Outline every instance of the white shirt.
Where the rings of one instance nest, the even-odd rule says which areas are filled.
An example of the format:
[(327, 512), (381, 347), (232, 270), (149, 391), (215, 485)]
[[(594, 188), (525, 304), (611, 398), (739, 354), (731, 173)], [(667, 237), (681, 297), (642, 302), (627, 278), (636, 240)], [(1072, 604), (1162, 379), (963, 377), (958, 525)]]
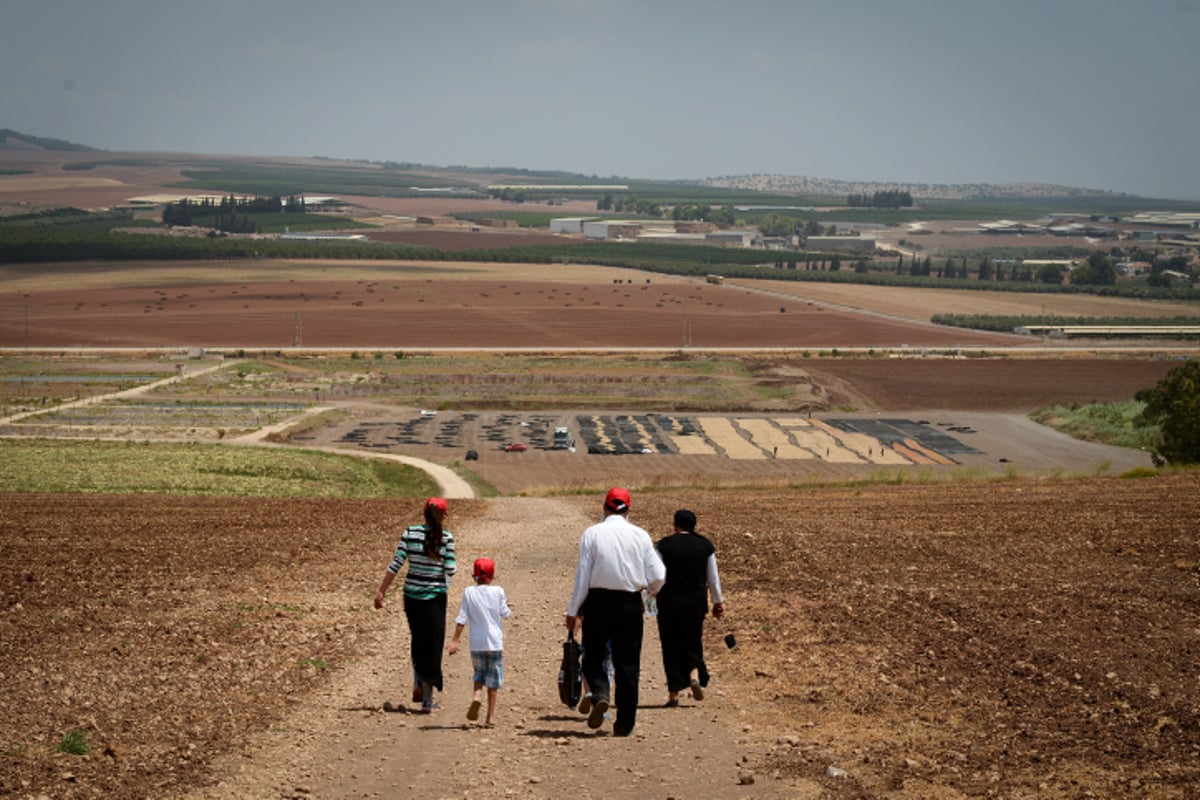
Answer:
[(665, 582), (666, 569), (648, 533), (619, 514), (609, 514), (603, 521), (586, 529), (582, 535), (574, 591), (567, 610), (568, 616), (577, 616), (591, 588), (636, 592), (647, 589), (653, 596)]
[(503, 651), (503, 630), (501, 620), (511, 615), (511, 611), (506, 601), (506, 596), (502, 587), (490, 584), (476, 584), (465, 589), (456, 622), (467, 626), (469, 637), (469, 651)]

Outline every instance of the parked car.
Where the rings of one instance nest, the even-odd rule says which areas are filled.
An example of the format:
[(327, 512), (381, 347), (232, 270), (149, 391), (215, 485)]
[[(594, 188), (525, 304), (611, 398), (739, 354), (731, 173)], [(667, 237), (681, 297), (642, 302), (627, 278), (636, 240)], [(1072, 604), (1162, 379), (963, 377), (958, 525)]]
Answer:
[(525, 452), (527, 448), (526, 444), (519, 442), (515, 442), (507, 445), (503, 448), (507, 452)]
[(478, 453), (475, 449), (471, 449), (466, 452), (465, 460), (470, 461), (477, 461), (479, 457)]

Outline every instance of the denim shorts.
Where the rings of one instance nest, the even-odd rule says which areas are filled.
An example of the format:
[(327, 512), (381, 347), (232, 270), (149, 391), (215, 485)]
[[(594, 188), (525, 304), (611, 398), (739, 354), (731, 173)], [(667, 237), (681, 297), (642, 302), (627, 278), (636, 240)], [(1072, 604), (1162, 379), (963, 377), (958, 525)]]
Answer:
[(473, 671), (473, 681), (481, 683), (487, 688), (497, 690), (503, 687), (503, 651), (472, 651), (471, 656)]

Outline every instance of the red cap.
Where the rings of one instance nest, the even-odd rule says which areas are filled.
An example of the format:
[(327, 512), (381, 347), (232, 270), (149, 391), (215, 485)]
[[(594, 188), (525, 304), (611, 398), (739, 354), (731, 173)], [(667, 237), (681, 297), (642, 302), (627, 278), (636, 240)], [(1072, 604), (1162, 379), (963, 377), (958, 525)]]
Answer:
[(475, 578), (486, 577), (489, 581), (494, 578), (495, 568), (493, 560), (488, 558), (477, 558), (474, 563), (473, 573)]
[(605, 508), (617, 513), (622, 513), (628, 511), (630, 504), (630, 493), (625, 489), (620, 487), (616, 487), (609, 490), (606, 496), (604, 503)]
[(426, 507), (433, 507), (439, 510), (443, 514), (447, 513), (448, 509), (447, 503), (445, 499), (438, 497), (430, 497), (426, 503)]

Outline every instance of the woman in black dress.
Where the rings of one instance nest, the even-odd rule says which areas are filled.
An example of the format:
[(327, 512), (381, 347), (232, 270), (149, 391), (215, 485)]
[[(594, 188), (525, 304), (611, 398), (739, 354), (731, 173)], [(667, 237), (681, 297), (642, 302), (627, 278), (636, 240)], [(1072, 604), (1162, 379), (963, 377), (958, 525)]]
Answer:
[(657, 620), (669, 696), (666, 706), (677, 707), (679, 692), (689, 688), (694, 700), (702, 700), (709, 678), (703, 655), (703, 626), (711, 596), (713, 617), (723, 617), (724, 607), (717, 569), (714, 544), (695, 530), (696, 516), (691, 510), (681, 509), (674, 514), (674, 533), (658, 542), (657, 548), (666, 567), (666, 581), (657, 596)]

